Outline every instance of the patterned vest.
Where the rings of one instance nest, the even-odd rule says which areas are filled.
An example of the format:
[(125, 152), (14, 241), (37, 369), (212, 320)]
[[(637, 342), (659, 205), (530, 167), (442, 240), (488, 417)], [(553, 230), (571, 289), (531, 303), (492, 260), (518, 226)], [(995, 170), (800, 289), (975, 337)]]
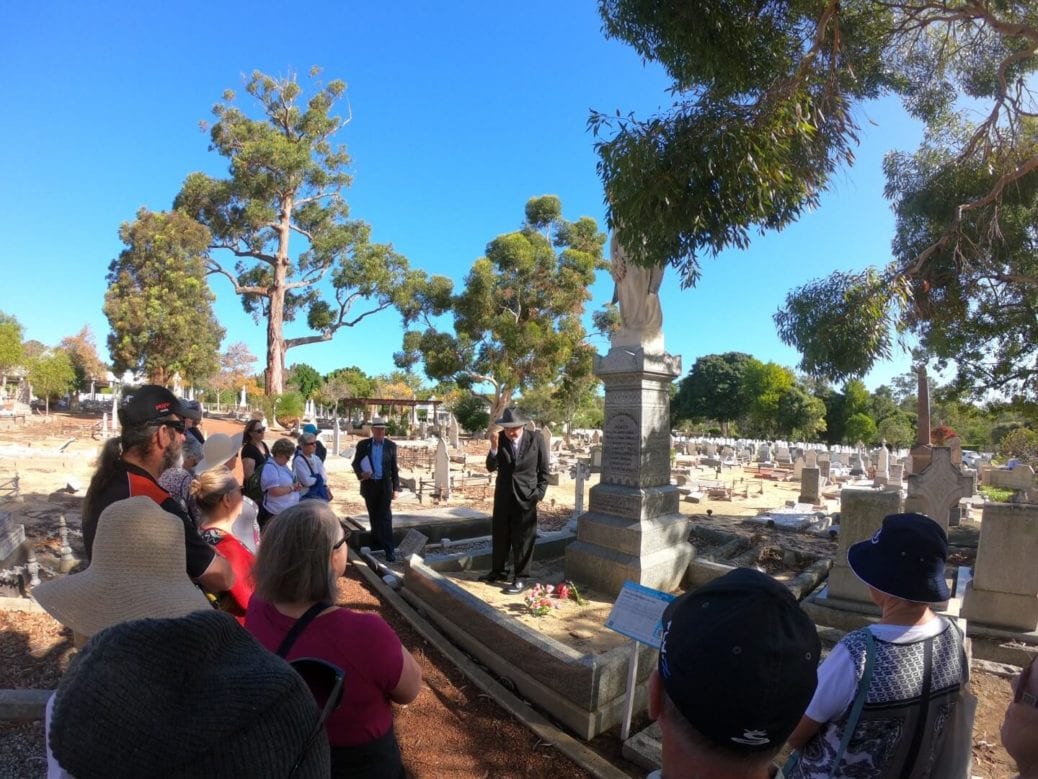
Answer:
[[(938, 636), (907, 644), (895, 644), (875, 639), (877, 656), (862, 712), (839, 766), (832, 765), (844, 732), (850, 712), (850, 706), (838, 719), (825, 724), (802, 750), (800, 762), (789, 775), (790, 779), (826, 779), (830, 777), (853, 777), (857, 779), (893, 779), (897, 777), (925, 779), (942, 744), (945, 725), (956, 704), (964, 671), (964, 654), (960, 632), (948, 622)], [(864, 674), (866, 651), (865, 628), (848, 634), (841, 641), (853, 660), (859, 685)], [(929, 689), (926, 693), (927, 669), (930, 677)]]

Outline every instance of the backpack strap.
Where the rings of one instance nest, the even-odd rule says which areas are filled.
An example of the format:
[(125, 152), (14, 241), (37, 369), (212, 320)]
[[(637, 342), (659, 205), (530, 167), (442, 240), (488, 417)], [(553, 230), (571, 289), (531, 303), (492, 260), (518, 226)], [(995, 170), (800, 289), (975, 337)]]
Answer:
[(862, 678), (858, 686), (856, 694), (841, 740), (838, 750), (832, 763), (832, 771), (836, 771), (859, 721), (873, 673), (877, 653), (874, 636), (867, 626), (865, 630), (866, 644), (865, 666)]
[(321, 612), (330, 607), (331, 604), (321, 601), (314, 604), (302, 615), (298, 618), (286, 635), (276, 651), (277, 656), (285, 658), (292, 647), (302, 632)]

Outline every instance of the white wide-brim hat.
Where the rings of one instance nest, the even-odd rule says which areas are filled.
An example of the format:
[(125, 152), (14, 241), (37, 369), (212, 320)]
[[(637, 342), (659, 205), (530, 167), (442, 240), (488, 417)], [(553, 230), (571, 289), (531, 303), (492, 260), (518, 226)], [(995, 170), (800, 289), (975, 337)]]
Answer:
[(202, 446), (203, 460), (195, 466), (194, 471), (197, 475), (224, 465), (231, 459), (238, 455), (242, 445), (243, 434), (239, 433), (233, 437), (223, 433), (214, 433), (208, 437)]
[(83, 635), (91, 636), (112, 625), (135, 619), (181, 617), (198, 610), (213, 608), (208, 599), (187, 575), (184, 526), (180, 518), (164, 510), (152, 498), (137, 496), (113, 503), (101, 513), (98, 522), (91, 563), (85, 571), (45, 582), (33, 589), (33, 596), (42, 607), (62, 624)]

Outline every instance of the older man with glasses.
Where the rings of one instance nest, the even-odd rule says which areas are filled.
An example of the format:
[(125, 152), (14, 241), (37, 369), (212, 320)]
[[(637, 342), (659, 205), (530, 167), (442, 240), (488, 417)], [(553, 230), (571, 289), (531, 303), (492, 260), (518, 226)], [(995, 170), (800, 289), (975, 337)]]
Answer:
[(87, 557), (91, 557), (99, 517), (106, 507), (119, 500), (141, 495), (151, 498), (165, 510), (179, 518), (184, 523), (187, 573), (199, 585), (213, 593), (229, 590), (234, 580), (234, 574), (228, 562), (217, 554), (200, 536), (186, 511), (156, 480), (162, 473), (178, 461), (183, 443), (185, 428), (182, 404), (173, 393), (160, 385), (144, 385), (118, 411), (121, 434), (108, 440), (103, 449), (84, 500), (82, 518), (82, 528)]

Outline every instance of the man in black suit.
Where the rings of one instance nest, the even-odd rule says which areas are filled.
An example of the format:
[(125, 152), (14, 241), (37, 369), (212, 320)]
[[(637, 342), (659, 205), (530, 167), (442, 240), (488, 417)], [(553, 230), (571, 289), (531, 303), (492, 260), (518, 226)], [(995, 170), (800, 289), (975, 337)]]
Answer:
[(498, 471), (495, 490), (492, 524), (492, 566), (490, 572), (480, 577), (481, 581), (492, 582), (504, 579), (508, 553), (511, 547), (513, 567), (513, 581), (504, 591), (511, 594), (521, 593), (526, 587), (532, 557), (537, 524), (537, 503), (544, 498), (548, 482), (548, 456), (541, 437), (536, 431), (523, 429), (528, 421), (510, 407), (496, 423), (504, 429), (497, 435), (496, 447), (493, 438), (486, 463), (488, 471)]
[(385, 551), (387, 562), (395, 562), (395, 549), (393, 540), (391, 502), (401, 492), (397, 461), (397, 449), (395, 443), (386, 438), (386, 421), (376, 416), (371, 423), (372, 436), (358, 444), (352, 464), (353, 469), (360, 480), (360, 489), (367, 508), (374, 544)]

